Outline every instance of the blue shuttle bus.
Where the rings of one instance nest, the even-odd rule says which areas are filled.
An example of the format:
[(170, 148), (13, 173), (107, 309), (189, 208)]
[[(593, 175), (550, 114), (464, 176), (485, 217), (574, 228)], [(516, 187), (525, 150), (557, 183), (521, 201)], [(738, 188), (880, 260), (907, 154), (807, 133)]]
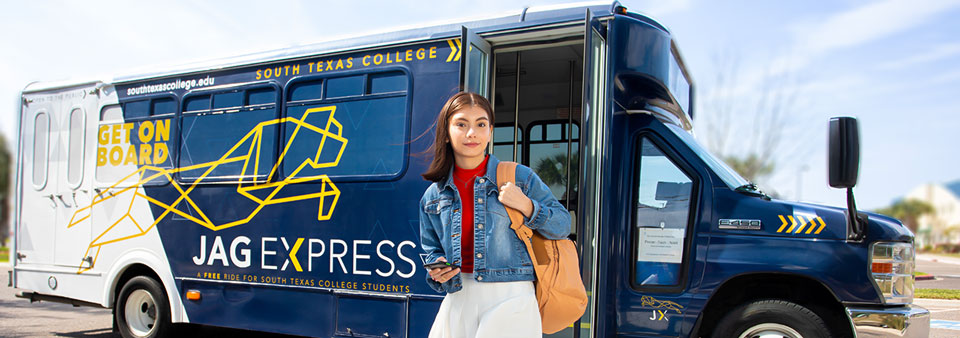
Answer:
[[(34, 83), (22, 90), (17, 148), (13, 286), (25, 290), (19, 297), (114, 309), (115, 326), (124, 337), (161, 337), (179, 322), (317, 337), (425, 337), (443, 296), (427, 287), (419, 243), (418, 200), (429, 183), (420, 177), (429, 163), (433, 126), (444, 99), (462, 89), (490, 97), (497, 119), (489, 152), (534, 168), (572, 215), (571, 233), (580, 251), (582, 277), (591, 300), (582, 319), (553, 337), (812, 337), (923, 337), (929, 329), (929, 312), (913, 305), (913, 234), (898, 221), (852, 208), (837, 208), (771, 199), (701, 147), (692, 134), (694, 86), (670, 32), (658, 22), (613, 3), (576, 7), (527, 8), (513, 15), (290, 48), (153, 73), (73, 83)], [(859, 160), (855, 119), (831, 121), (831, 180), (836, 187), (853, 187)]]

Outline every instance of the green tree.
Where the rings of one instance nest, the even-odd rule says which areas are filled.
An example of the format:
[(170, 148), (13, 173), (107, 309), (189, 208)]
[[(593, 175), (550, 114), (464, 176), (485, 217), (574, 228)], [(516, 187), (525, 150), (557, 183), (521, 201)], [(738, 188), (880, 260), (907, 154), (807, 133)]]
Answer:
[[(568, 193), (577, 194), (577, 186), (570, 187), (568, 186), (567, 163), (567, 158), (566, 153), (558, 153), (542, 159), (533, 168), (537, 174), (545, 184), (552, 187), (556, 186), (569, 187)], [(579, 170), (578, 172), (579, 164), (578, 153), (574, 152), (570, 159), (571, 172), (569, 178), (574, 181), (578, 180)], [(560, 199), (566, 199), (566, 191)]]
[(759, 154), (755, 153), (742, 156), (724, 156), (722, 159), (733, 169), (749, 181), (756, 182), (761, 178), (765, 177), (773, 173), (775, 167), (775, 163), (769, 160), (765, 160), (761, 159)]
[(791, 161), (798, 158), (804, 158), (810, 150), (811, 142), (802, 141), (810, 138), (812, 129), (807, 121), (796, 118), (803, 113), (799, 99), (804, 97), (793, 73), (788, 71), (777, 71), (773, 64), (766, 65), (763, 72), (755, 74), (743, 72), (740, 67), (741, 58), (736, 52), (720, 51), (713, 58), (718, 71), (711, 77), (706, 78), (699, 90), (702, 108), (697, 116), (698, 139), (714, 154), (747, 180), (757, 184), (766, 192), (775, 195), (777, 188), (770, 185), (774, 175), (783, 175), (792, 170)]
[(902, 221), (912, 232), (916, 233), (917, 231), (919, 218), (925, 215), (935, 213), (935, 208), (931, 205), (923, 201), (915, 199), (902, 199), (897, 201), (888, 207), (875, 210), (875, 212), (893, 217)]

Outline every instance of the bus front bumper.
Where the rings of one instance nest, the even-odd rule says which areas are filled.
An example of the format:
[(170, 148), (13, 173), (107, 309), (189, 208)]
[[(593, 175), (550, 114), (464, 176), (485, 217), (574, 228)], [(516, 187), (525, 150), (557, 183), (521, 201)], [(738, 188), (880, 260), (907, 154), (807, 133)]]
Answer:
[(906, 305), (906, 306), (886, 308), (873, 308), (847, 307), (846, 311), (849, 316), (857, 337), (928, 337), (930, 328), (930, 314), (928, 310), (918, 306)]

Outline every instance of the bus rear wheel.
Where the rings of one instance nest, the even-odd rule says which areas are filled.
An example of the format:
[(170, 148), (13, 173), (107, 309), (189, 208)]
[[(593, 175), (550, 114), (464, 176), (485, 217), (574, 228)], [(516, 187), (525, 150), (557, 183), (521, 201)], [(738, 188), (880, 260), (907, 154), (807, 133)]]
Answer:
[(137, 276), (128, 281), (121, 290), (114, 308), (114, 319), (121, 334), (125, 338), (147, 338), (164, 337), (171, 328), (169, 303), (160, 283), (151, 278), (143, 276)]
[(736, 337), (743, 338), (766, 337), (806, 338), (813, 337), (831, 337), (830, 331), (822, 318), (810, 309), (795, 303), (783, 300), (759, 300), (739, 306), (722, 318), (714, 331), (712, 337)]

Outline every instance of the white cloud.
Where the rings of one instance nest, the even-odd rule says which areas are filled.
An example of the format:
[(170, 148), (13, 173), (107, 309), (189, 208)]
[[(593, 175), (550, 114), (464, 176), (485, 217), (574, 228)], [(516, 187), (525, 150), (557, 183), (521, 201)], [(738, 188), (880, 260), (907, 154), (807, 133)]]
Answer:
[(808, 66), (817, 58), (836, 50), (854, 47), (894, 35), (931, 21), (932, 17), (960, 6), (960, 0), (936, 0), (926, 1), (921, 4), (908, 0), (887, 0), (873, 3), (835, 14), (822, 20), (812, 21), (794, 25), (791, 29), (794, 33), (794, 48), (788, 57), (783, 57), (774, 62), (774, 73), (787, 72), (796, 72)]
[(946, 43), (938, 45), (931, 49), (924, 51), (918, 51), (911, 56), (903, 59), (890, 61), (879, 65), (878, 68), (882, 70), (896, 70), (927, 63), (933, 62), (960, 55), (960, 43)]
[(804, 50), (811, 54), (816, 55), (840, 48), (851, 47), (870, 42), (910, 29), (918, 25), (928, 22), (931, 17), (960, 5), (960, 1), (954, 0), (933, 0), (921, 2), (906, 0), (888, 0), (859, 7), (830, 16), (824, 22), (794, 27), (799, 49)]

